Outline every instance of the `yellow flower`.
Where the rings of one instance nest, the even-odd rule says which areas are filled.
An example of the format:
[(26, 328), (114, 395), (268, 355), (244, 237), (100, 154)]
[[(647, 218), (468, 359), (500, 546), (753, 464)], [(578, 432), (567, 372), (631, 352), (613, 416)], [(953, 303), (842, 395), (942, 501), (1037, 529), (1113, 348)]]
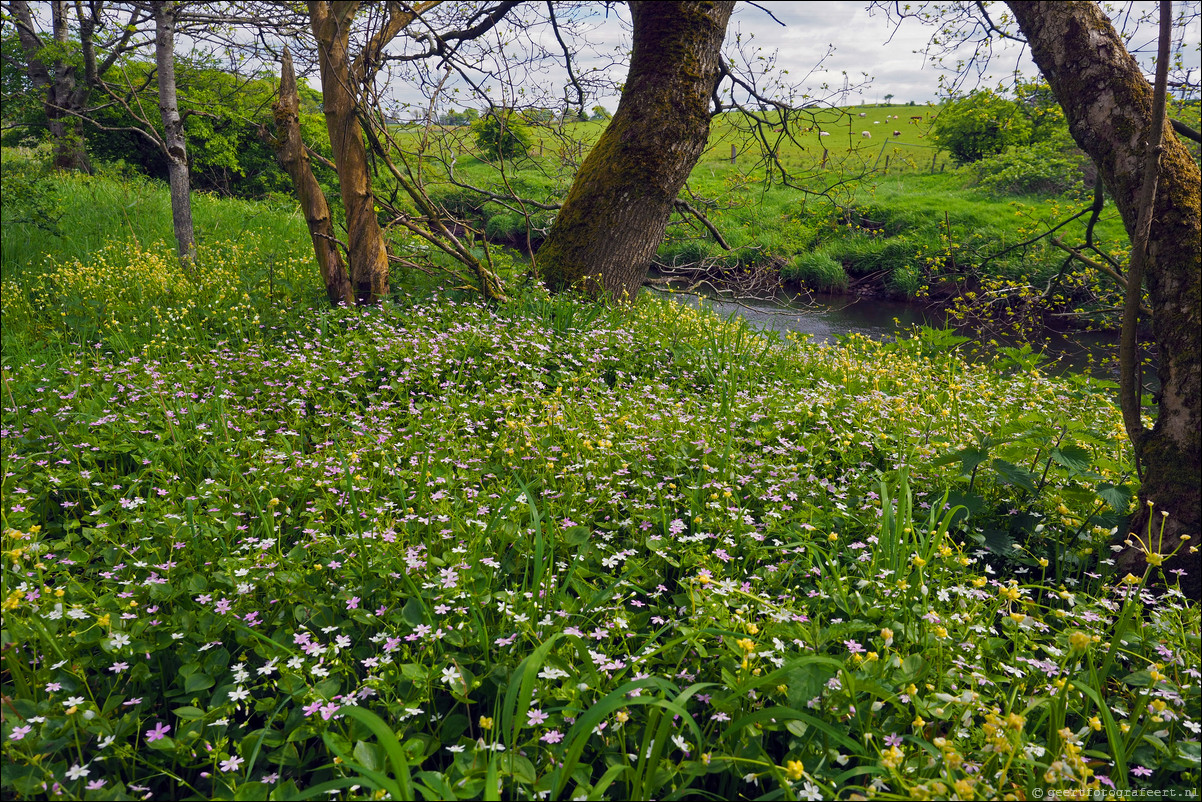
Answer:
[(482, 729), (487, 730), (491, 730), (494, 725), (494, 721), (493, 718), (485, 716), (481, 716), (479, 720), (479, 724)]
[(800, 780), (804, 775), (804, 767), (802, 762), (798, 760), (791, 760), (786, 763), (785, 769), (787, 777), (792, 781)]
[(1076, 630), (1068, 637), (1070, 648), (1073, 652), (1083, 652), (1088, 648), (1091, 643), (1091, 637), (1082, 631)]
[(736, 644), (744, 651), (748, 653), (753, 652), (756, 647), (755, 643), (751, 639), (743, 638), (736, 641)]

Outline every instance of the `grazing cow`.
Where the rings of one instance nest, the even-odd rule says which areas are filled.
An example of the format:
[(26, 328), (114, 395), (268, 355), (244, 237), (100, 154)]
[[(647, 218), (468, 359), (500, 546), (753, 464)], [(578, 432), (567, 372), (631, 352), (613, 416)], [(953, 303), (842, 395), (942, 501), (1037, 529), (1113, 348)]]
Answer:
[(894, 130), (893, 132), (893, 136), (896, 137), (900, 137), (902, 133), (898, 130)]
[(909, 118), (912, 124), (913, 123), (921, 122), (924, 118), (921, 114), (916, 116), (912, 116)]
[(862, 134), (861, 134), (863, 138), (871, 138), (872, 134), (868, 131), (862, 131)]
[(861, 112), (857, 115), (862, 118), (867, 116), (866, 112)]

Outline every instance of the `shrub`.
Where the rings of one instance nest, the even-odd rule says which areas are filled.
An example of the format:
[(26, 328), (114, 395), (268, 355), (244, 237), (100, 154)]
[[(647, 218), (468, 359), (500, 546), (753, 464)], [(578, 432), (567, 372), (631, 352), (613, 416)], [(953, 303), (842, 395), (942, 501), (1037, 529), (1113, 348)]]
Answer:
[(532, 142), (530, 130), (518, 114), (508, 109), (490, 111), (486, 116), (472, 124), (472, 128), (477, 146), (486, 158), (491, 160), (512, 159), (526, 156)]
[(1004, 152), (987, 157), (963, 168), (980, 185), (998, 194), (1027, 195), (1084, 195), (1083, 171), (1085, 158), (1078, 150), (1075, 154), (1047, 141), (1026, 146), (1010, 148)]
[(933, 133), (938, 143), (952, 154), (953, 158), (961, 163), (972, 163), (989, 155), (1002, 152), (1009, 146), (1024, 144), (1030, 141), (1031, 125), (1018, 104), (985, 89), (973, 93), (961, 100), (948, 104), (934, 121)]

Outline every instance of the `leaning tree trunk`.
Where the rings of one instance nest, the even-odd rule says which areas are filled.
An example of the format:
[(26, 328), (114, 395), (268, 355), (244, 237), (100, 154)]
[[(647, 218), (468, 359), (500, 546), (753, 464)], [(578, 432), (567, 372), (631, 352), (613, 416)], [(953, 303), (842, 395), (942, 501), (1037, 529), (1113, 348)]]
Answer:
[(349, 28), (359, 4), (345, 0), (331, 3), (326, 0), (309, 0), (308, 5), (313, 32), (317, 41), (324, 111), (334, 156), (346, 218), (351, 282), (358, 304), (376, 303), (389, 295), (389, 274), (387, 253), (383, 235), (377, 220), (363, 133), (356, 114), (356, 102), (349, 49)]
[[(1133, 446), (1143, 469), (1140, 508), (1126, 527), (1157, 553), (1180, 552), (1165, 568), (1186, 570), (1183, 587), (1196, 597), (1199, 587), (1199, 569), (1189, 547), (1197, 545), (1202, 519), (1199, 478), (1202, 473), (1202, 397), (1200, 393), (1202, 309), (1202, 234), (1199, 168), (1179, 139), (1165, 126), (1158, 182), (1146, 252), (1145, 277), (1153, 314), (1153, 334), (1158, 354), (1161, 389), (1157, 398), (1159, 410), (1153, 429), (1136, 433)], [(1153, 110), (1153, 91), (1103, 12), (1092, 2), (1013, 2), (1008, 3), (1030, 45), (1033, 58), (1064, 108), (1074, 140), (1093, 158), (1134, 242), (1140, 209), (1139, 201)], [(1147, 565), (1141, 548), (1123, 550), (1118, 559), (1120, 573), (1142, 574)]]
[(163, 144), (167, 155), (169, 184), (174, 232), (180, 259), (189, 265), (195, 261), (196, 247), (190, 199), (190, 180), (186, 146), (186, 137), (178, 107), (175, 73), (174, 45), (176, 4), (170, 0), (152, 3), (156, 31), (155, 50), (160, 115), (164, 129)]
[(285, 47), (283, 52), (279, 98), (273, 108), (276, 130), (275, 143), (279, 160), (290, 176), (312, 239), (322, 278), (331, 303), (353, 305), (356, 300), (335, 237), (327, 202), (321, 187), (314, 176), (301, 136), (299, 124), (299, 101), (292, 59), (289, 49)]
[(578, 288), (593, 294), (607, 293), (618, 301), (632, 301), (645, 278), (651, 259), (663, 237), (673, 203), (706, 144), (709, 130), (709, 100), (719, 75), (720, 49), (734, 2), (693, 2), (632, 2), (633, 48), (629, 72), (617, 111), (581, 167), (545, 242), (537, 252), (537, 262), (547, 284), (554, 289)]

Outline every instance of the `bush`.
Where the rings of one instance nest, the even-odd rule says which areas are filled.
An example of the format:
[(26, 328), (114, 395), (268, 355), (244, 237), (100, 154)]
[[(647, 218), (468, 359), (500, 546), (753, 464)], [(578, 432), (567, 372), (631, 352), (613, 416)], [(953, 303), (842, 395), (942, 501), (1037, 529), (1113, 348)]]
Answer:
[(797, 282), (812, 290), (824, 292), (843, 292), (848, 288), (849, 278), (842, 265), (825, 252), (812, 252), (797, 256), (782, 269), (781, 274), (784, 280)]
[(961, 163), (972, 163), (990, 155), (1002, 152), (1009, 146), (1028, 144), (1031, 136), (1031, 124), (1018, 104), (986, 90), (980, 90), (961, 100), (948, 104), (934, 121), (933, 133), (938, 143), (952, 154), (953, 158)]
[(492, 111), (472, 125), (476, 143), (484, 157), (491, 160), (510, 159), (523, 157), (527, 155), (532, 142), (530, 130), (518, 114), (509, 109)]
[(1067, 151), (1053, 143), (1041, 142), (1027, 146), (1011, 148), (1002, 153), (992, 155), (963, 168), (976, 183), (999, 194), (1026, 195), (1084, 195), (1085, 189), (1083, 181), (1085, 158), (1080, 152)]

